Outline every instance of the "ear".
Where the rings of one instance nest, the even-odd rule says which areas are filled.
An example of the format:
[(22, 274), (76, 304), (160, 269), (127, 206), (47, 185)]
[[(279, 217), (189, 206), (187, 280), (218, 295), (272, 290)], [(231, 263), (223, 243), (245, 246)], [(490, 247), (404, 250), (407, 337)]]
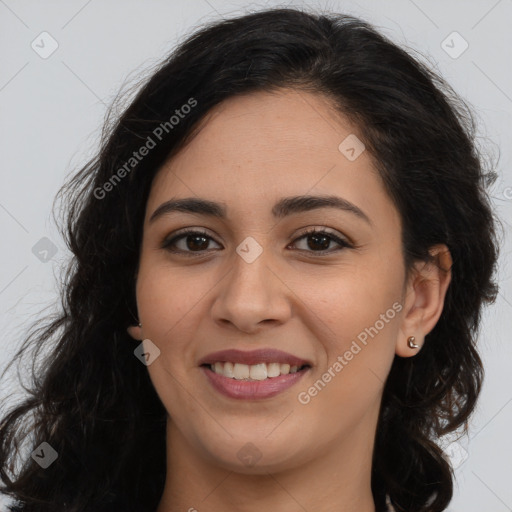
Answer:
[[(430, 248), (429, 252), (435, 259), (431, 262), (418, 262), (412, 270), (406, 286), (404, 310), (400, 328), (401, 333), (397, 342), (395, 352), (399, 357), (410, 357), (417, 354), (423, 345), (425, 336), (434, 328), (441, 315), (447, 290), (451, 280), (451, 274), (452, 260), (450, 252), (446, 245), (440, 244)], [(406, 342), (410, 336), (414, 336), (416, 344), (421, 346), (417, 349), (411, 349)]]
[(142, 333), (142, 329), (140, 326), (136, 325), (132, 325), (127, 328), (128, 333), (133, 339), (138, 340), (142, 340), (143, 338)]

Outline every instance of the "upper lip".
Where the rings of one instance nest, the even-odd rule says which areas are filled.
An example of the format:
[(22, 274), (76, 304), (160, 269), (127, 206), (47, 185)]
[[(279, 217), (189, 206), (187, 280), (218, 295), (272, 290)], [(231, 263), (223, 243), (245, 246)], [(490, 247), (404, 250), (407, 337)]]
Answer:
[(206, 364), (213, 364), (217, 362), (229, 362), (250, 365), (255, 365), (261, 363), (273, 363), (288, 364), (291, 366), (302, 366), (306, 365), (311, 366), (311, 362), (288, 353), (279, 350), (267, 348), (248, 351), (243, 351), (235, 349), (228, 349), (208, 354), (199, 361), (199, 366)]

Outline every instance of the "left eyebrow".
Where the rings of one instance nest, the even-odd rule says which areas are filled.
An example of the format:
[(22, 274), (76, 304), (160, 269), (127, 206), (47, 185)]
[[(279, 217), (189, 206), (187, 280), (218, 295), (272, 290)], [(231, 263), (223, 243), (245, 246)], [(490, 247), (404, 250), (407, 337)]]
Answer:
[[(331, 195), (316, 196), (312, 195), (294, 196), (282, 198), (273, 206), (272, 213), (275, 218), (283, 218), (290, 215), (322, 208), (334, 208), (352, 213), (363, 220), (372, 225), (370, 218), (362, 210), (352, 203), (340, 197)], [(174, 212), (181, 212), (197, 214), (215, 217), (225, 220), (227, 217), (227, 209), (225, 204), (216, 202), (201, 198), (193, 197), (187, 198), (173, 199), (163, 203), (154, 211), (149, 220), (149, 224), (153, 222), (158, 218), (164, 215)]]

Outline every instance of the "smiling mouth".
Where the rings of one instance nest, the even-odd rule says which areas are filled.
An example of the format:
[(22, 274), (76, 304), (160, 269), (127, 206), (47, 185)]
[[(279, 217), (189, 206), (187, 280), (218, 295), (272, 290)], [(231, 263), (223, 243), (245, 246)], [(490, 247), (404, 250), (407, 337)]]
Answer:
[(239, 363), (225, 362), (216, 362), (213, 364), (205, 364), (200, 365), (221, 376), (235, 380), (254, 381), (260, 381), (267, 380), (290, 374), (301, 372), (311, 367), (306, 364), (301, 366), (277, 363), (261, 363), (253, 365), (248, 365)]

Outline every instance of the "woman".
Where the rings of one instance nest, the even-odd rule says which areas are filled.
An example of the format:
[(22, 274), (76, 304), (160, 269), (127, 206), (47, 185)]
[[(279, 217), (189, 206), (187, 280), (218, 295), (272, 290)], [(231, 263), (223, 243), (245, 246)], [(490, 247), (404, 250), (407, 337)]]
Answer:
[[(26, 340), (39, 348), (56, 339), (57, 345), (38, 371), (31, 397), (4, 416), (0, 431), (1, 488), (18, 502), (10, 511), (188, 511), (273, 510), (438, 512), (446, 509), (453, 495), (453, 471), (439, 444), (439, 437), (467, 425), (482, 386), (483, 367), (475, 346), (482, 308), (497, 296), (493, 279), (497, 255), (495, 220), (485, 188), (487, 177), (475, 145), (471, 112), (443, 80), (362, 21), (348, 16), (310, 14), (292, 9), (271, 9), (212, 24), (191, 35), (157, 70), (119, 119), (108, 126), (99, 153), (60, 192), (69, 198), (66, 240), (74, 256), (63, 289), (63, 314)], [(14, 445), (22, 437), (21, 420), (33, 413), (31, 449), (21, 470), (14, 474)]]

